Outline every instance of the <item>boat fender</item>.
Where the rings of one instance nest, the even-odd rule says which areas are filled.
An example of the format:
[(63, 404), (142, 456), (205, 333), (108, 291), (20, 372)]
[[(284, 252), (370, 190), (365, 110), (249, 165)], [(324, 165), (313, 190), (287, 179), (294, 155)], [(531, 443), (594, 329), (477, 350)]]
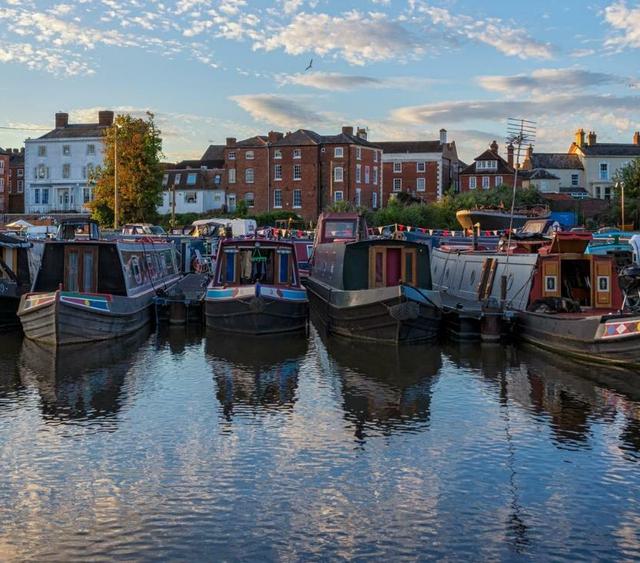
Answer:
[(389, 307), (389, 313), (391, 317), (399, 321), (403, 321), (412, 320), (418, 318), (420, 311), (420, 307), (418, 303), (411, 301), (402, 303)]

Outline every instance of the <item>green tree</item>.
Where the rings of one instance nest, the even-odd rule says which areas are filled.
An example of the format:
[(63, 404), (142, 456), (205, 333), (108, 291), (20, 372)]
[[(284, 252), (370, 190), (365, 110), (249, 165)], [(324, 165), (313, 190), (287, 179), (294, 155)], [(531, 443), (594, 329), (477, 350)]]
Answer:
[(621, 202), (622, 188), (624, 185), (625, 223), (633, 221), (636, 227), (640, 225), (640, 158), (636, 158), (625, 166), (617, 171), (613, 178), (614, 185), (615, 203), (612, 209), (612, 220), (621, 222)]
[(160, 162), (162, 155), (162, 143), (160, 132), (155, 125), (153, 114), (148, 112), (146, 118), (135, 118), (128, 114), (118, 115), (112, 126), (105, 130), (104, 144), (105, 148), (103, 166), (95, 173), (95, 183), (94, 200), (91, 204), (92, 216), (102, 224), (109, 225), (113, 223), (114, 211), (116, 141), (117, 139), (117, 180), (118, 202), (118, 223), (137, 222), (149, 222), (155, 220), (157, 206), (161, 203), (162, 173)]

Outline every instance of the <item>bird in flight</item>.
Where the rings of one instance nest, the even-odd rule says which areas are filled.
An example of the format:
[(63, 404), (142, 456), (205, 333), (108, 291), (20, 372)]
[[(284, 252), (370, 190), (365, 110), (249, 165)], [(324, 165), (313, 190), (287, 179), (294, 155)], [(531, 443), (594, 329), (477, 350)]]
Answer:
[(310, 59), (308, 66), (305, 68), (305, 72), (311, 69), (313, 64), (313, 59)]

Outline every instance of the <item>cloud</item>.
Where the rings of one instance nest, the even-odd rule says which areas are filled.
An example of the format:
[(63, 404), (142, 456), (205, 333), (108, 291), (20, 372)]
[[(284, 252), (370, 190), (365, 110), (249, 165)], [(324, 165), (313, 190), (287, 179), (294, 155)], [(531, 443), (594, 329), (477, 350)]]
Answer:
[(384, 80), (366, 76), (350, 75), (338, 73), (316, 72), (308, 72), (289, 75), (282, 75), (277, 78), (278, 82), (283, 85), (292, 84), (330, 91), (338, 90), (343, 91), (351, 90), (362, 87), (378, 87), (384, 83)]
[(593, 116), (607, 112), (638, 112), (640, 107), (640, 96), (569, 95), (556, 94), (533, 101), (521, 101), (511, 100), (503, 101), (483, 100), (444, 102), (396, 108), (391, 113), (392, 118), (404, 123), (413, 124), (428, 124), (433, 125), (482, 120), (487, 121), (505, 121), (507, 117), (513, 116), (536, 120), (544, 117), (574, 115), (583, 112), (591, 112)]
[(421, 3), (418, 7), (419, 12), (427, 15), (433, 24), (442, 26), (451, 33), (460, 38), (486, 44), (506, 55), (527, 59), (531, 58), (548, 59), (553, 58), (553, 47), (548, 43), (542, 42), (532, 38), (526, 29), (509, 25), (499, 18), (480, 18), (459, 14), (453, 14), (448, 9), (434, 7)]
[(606, 22), (610, 24), (619, 34), (607, 40), (604, 45), (618, 49), (626, 47), (635, 48), (640, 48), (640, 6), (631, 8), (623, 1), (618, 1), (606, 7), (604, 11)]
[(425, 49), (416, 35), (383, 13), (362, 13), (354, 10), (338, 16), (333, 16), (322, 13), (298, 13), (287, 26), (278, 30), (270, 36), (255, 42), (254, 48), (269, 51), (282, 48), (286, 53), (293, 55), (312, 53), (323, 56), (341, 57), (351, 64), (357, 65), (388, 60), (403, 61), (423, 54)]
[(552, 91), (568, 91), (583, 90), (587, 88), (615, 84), (624, 84), (628, 82), (628, 78), (616, 75), (572, 68), (562, 68), (558, 69), (537, 69), (528, 74), (522, 74), (507, 76), (492, 75), (488, 76), (480, 76), (476, 80), (480, 86), (487, 90), (510, 94), (530, 93), (535, 94)]
[(21, 64), (32, 70), (45, 71), (55, 75), (69, 76), (82, 75), (89, 75), (94, 72), (82, 57), (64, 49), (43, 47), (41, 46), (35, 47), (28, 43), (12, 43), (0, 40), (0, 63), (14, 63)]
[(309, 108), (298, 99), (272, 94), (256, 94), (254, 95), (237, 95), (230, 98), (255, 119), (275, 126), (287, 128), (305, 127), (325, 121), (327, 117)]

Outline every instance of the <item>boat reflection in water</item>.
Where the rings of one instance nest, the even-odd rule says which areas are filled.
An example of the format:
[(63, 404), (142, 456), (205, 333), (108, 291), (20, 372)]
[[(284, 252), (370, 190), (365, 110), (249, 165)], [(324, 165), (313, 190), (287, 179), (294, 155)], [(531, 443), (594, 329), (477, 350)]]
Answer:
[(503, 406), (513, 403), (549, 426), (553, 443), (559, 448), (575, 450), (592, 448), (593, 426), (599, 424), (610, 426), (618, 419), (623, 419), (623, 429), (619, 436), (619, 449), (640, 460), (640, 410), (635, 406), (640, 399), (640, 380), (637, 373), (624, 369), (593, 365), (587, 369), (568, 358), (527, 345), (518, 348), (495, 345), (474, 346), (467, 344), (445, 346), (445, 354), (456, 366), (474, 369), (494, 385)]
[(217, 397), (223, 408), (224, 417), (229, 421), (236, 415), (248, 411), (254, 414), (261, 411), (290, 409), (295, 403), (300, 368), (308, 348), (308, 336), (293, 334), (286, 338), (263, 336), (259, 337), (235, 336), (215, 332), (210, 329), (206, 333), (205, 355), (212, 368), (217, 386)]
[(20, 349), (22, 338), (17, 334), (3, 334), (0, 349), (0, 413), (2, 410), (2, 403), (5, 399), (14, 400), (24, 389), (20, 381), (18, 364)]
[(115, 341), (106, 341), (88, 344), (67, 346), (61, 349), (42, 345), (24, 338), (19, 361), (20, 377), (23, 384), (27, 387), (36, 388), (40, 396), (43, 418), (47, 421), (80, 421), (110, 419), (120, 410), (122, 403), (122, 389), (127, 375), (135, 360), (137, 351), (149, 336), (149, 329), (144, 329)]
[(432, 389), (442, 364), (440, 348), (417, 345), (407, 345), (395, 346), (356, 342), (327, 334), (318, 329), (319, 338), (329, 354), (329, 360), (333, 365), (323, 366), (325, 370), (335, 371), (342, 384), (343, 406), (347, 420), (354, 424), (355, 439), (363, 442), (373, 434), (387, 435), (397, 431), (422, 431), (429, 425)]

